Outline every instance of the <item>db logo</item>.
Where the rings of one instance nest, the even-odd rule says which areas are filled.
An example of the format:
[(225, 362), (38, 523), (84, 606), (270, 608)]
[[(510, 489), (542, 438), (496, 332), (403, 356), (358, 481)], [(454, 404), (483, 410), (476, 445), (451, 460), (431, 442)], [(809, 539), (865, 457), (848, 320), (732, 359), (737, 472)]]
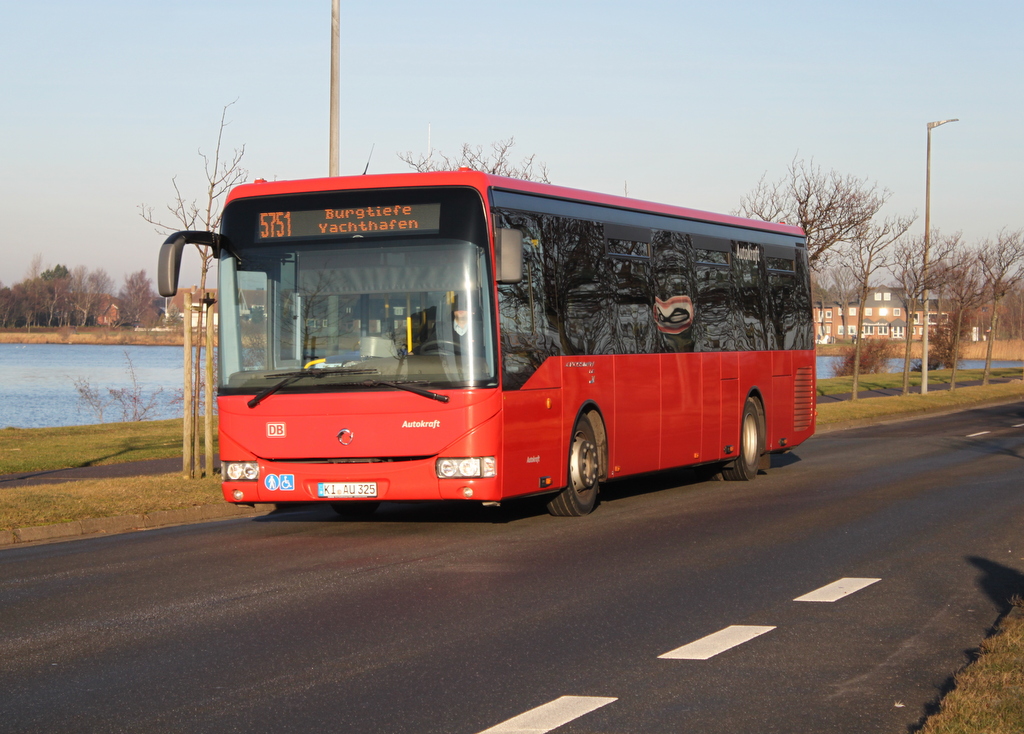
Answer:
[(268, 422), (266, 425), (267, 433), (267, 438), (282, 438), (286, 436), (286, 423), (272, 423)]

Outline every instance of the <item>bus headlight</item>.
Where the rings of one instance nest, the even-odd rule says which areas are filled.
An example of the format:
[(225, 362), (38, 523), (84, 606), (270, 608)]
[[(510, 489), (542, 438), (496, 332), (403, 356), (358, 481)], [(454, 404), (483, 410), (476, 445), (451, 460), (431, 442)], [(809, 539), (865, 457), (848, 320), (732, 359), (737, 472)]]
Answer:
[(489, 478), (496, 476), (496, 457), (463, 457), (461, 458), (441, 458), (436, 461), (436, 473), (439, 478), (454, 478), (477, 477)]
[(227, 481), (254, 481), (258, 479), (259, 475), (259, 471), (257, 462), (223, 462), (223, 475)]

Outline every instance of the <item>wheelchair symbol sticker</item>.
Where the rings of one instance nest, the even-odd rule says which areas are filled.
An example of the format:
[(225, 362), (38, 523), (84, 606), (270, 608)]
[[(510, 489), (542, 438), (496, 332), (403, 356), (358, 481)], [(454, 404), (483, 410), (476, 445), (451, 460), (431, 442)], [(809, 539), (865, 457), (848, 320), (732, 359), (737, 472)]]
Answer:
[(294, 474), (268, 474), (265, 478), (264, 483), (266, 488), (270, 491), (292, 491), (295, 489)]

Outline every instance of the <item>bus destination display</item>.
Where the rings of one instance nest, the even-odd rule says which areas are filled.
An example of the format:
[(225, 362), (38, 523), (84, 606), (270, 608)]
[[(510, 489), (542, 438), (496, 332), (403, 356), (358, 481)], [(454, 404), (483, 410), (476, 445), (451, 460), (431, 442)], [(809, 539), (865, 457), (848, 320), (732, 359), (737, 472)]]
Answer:
[(359, 236), (389, 235), (400, 233), (432, 234), (439, 232), (440, 204), (428, 204), (376, 206), (298, 211), (263, 212), (258, 215), (257, 240), (325, 237), (342, 235)]

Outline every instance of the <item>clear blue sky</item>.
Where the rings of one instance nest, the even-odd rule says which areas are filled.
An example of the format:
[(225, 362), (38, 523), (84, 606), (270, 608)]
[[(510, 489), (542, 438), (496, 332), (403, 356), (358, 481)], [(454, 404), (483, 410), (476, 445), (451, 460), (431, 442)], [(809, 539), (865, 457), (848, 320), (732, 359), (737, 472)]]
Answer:
[[(918, 213), (923, 231), (926, 121), (961, 118), (933, 132), (932, 225), (976, 240), (1024, 226), (1024, 53), (1024, 4), (1017, 2), (721, 2), (558, 0), (493, 3), (460, 1), (367, 3), (342, 0), (342, 173), (361, 173), (372, 145), (371, 173), (405, 170), (396, 152), (426, 152), (428, 123), (435, 149), (455, 154), (463, 142), (482, 144), (515, 135), (518, 154), (536, 153), (556, 183), (641, 198), (730, 213), (765, 173), (777, 179), (796, 154), (892, 190), (889, 213)], [(1, 283), (20, 281), (35, 253), (46, 265), (104, 267), (116, 280), (143, 267), (153, 276), (161, 237), (137, 215), (139, 203), (160, 208), (173, 198), (172, 176), (188, 194), (202, 195), (200, 148), (212, 153), (222, 106), (232, 101), (226, 147), (245, 146), (244, 163), (254, 177), (286, 179), (327, 175), (330, 0), (215, 0), (7, 3), (0, 46)], [(182, 285), (196, 278), (186, 262)]]

